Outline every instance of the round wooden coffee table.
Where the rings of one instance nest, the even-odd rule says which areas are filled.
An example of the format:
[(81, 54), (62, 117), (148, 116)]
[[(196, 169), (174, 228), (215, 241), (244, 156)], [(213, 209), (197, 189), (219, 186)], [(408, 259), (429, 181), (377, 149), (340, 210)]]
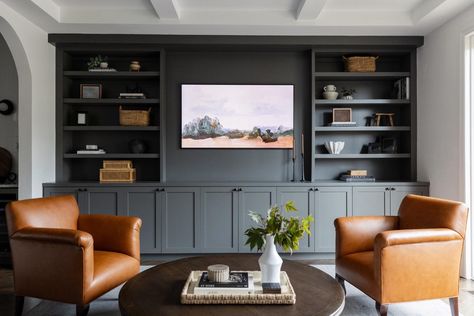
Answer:
[(239, 255), (217, 255), (187, 258), (159, 265), (139, 274), (127, 282), (120, 291), (119, 300), (120, 311), (123, 316), (151, 316), (155, 315), (164, 316), (177, 316), (181, 315), (192, 316), (237, 316), (248, 315), (263, 316), (267, 315), (276, 316), (301, 316), (338, 315), (343, 311), (345, 298), (343, 289), (331, 276), (311, 266), (288, 260), (284, 260), (282, 270), (287, 272), (296, 294), (296, 305), (184, 305), (180, 303), (181, 292), (189, 274), (193, 270), (206, 270), (209, 265), (219, 263), (229, 265), (231, 270), (259, 270), (258, 263), (258, 255), (237, 254)]

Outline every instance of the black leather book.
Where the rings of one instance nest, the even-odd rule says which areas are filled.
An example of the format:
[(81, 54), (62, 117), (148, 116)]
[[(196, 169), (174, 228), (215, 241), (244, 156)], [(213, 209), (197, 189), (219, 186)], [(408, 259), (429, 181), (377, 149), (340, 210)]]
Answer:
[(229, 276), (229, 280), (225, 282), (213, 282), (208, 279), (208, 273), (203, 271), (199, 282), (198, 287), (213, 288), (248, 288), (249, 285), (248, 280), (248, 272), (230, 272)]

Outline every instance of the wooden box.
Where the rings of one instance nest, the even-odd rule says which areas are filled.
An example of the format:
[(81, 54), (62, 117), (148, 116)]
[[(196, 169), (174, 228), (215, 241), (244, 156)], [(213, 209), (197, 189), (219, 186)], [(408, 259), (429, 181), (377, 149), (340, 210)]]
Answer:
[(103, 163), (103, 168), (106, 169), (131, 169), (133, 168), (132, 161), (128, 160), (104, 160)]
[(131, 183), (135, 181), (136, 179), (136, 170), (133, 168), (129, 169), (100, 169), (100, 182), (103, 183)]
[(121, 107), (120, 105), (119, 110), (119, 121), (121, 126), (149, 126), (150, 122), (150, 116), (151, 108), (145, 111), (143, 110), (126, 110)]

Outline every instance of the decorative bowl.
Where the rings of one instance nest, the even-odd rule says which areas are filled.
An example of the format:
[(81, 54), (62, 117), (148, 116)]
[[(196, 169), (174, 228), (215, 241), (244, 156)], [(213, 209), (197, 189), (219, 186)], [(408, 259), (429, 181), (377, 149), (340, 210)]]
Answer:
[(340, 154), (344, 148), (345, 142), (341, 141), (328, 141), (330, 142), (325, 142), (325, 146), (329, 153), (332, 154)]
[(332, 100), (336, 100), (337, 99), (339, 94), (338, 92), (330, 91), (327, 91), (323, 92), (323, 95), (324, 99)]

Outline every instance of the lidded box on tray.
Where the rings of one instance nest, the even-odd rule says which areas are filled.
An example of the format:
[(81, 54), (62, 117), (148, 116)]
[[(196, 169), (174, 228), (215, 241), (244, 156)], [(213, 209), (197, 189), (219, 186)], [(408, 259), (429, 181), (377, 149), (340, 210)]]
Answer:
[(136, 179), (136, 170), (133, 166), (132, 161), (128, 160), (103, 160), (103, 168), (100, 169), (100, 182), (105, 183), (133, 183)]

